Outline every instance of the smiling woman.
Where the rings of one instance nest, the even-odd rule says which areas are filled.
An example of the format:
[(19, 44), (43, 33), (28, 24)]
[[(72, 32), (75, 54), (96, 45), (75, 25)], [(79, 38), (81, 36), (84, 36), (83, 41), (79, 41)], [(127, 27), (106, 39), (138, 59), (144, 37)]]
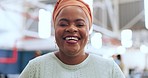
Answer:
[(42, 56), (40, 56), (30, 61), (26, 67), (21, 74), (19, 78), (68, 78), (117, 78), (124, 78), (124, 76), (120, 69), (117, 65), (113, 60), (108, 60), (101, 57), (97, 55), (91, 54), (84, 51), (84, 47), (85, 47), (88, 41), (89, 35), (89, 31), (92, 25), (92, 16), (91, 11), (88, 5), (82, 0), (58, 0), (58, 1), (55, 6), (53, 13), (53, 22), (55, 33), (55, 39), (59, 49), (58, 51), (46, 54)]
[[(88, 19), (86, 15), (83, 10), (79, 7), (75, 6), (68, 6), (66, 7), (60, 11), (56, 19), (56, 21), (54, 25), (55, 29), (55, 37), (57, 44), (59, 47), (61, 52), (56, 53), (57, 57), (58, 57), (64, 61), (66, 62), (66, 60), (64, 60), (65, 56), (67, 57), (68, 56), (77, 56), (79, 61), (80, 62), (76, 61), (78, 62), (75, 64), (77, 64), (83, 61), (84, 59), (83, 60), (79, 60), (79, 58), (82, 58), (82, 55), (85, 59), (87, 56), (84, 52), (84, 48), (88, 40), (89, 32), (88, 34), (89, 28), (89, 24)], [(71, 59), (71, 63), (74, 64), (74, 61), (73, 63)], [(70, 9), (74, 9), (73, 8), (77, 10), (72, 10)], [(58, 56), (60, 55), (62, 54), (62, 56)], [(72, 16), (74, 17), (71, 17)]]

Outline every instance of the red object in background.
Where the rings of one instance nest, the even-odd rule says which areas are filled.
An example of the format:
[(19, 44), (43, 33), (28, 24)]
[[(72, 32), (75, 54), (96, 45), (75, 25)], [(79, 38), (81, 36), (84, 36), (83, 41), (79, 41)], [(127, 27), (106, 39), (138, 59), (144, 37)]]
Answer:
[(17, 44), (15, 44), (12, 51), (12, 57), (9, 57), (5, 58), (7, 57), (0, 58), (0, 63), (8, 63), (6, 64), (12, 63), (16, 63), (17, 62), (18, 52), (16, 45)]

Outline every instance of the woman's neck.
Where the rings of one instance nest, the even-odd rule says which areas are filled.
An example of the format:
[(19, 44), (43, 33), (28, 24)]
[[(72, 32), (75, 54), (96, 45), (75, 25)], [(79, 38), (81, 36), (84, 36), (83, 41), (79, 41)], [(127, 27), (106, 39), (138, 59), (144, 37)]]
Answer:
[(57, 58), (63, 62), (64, 63), (70, 65), (74, 65), (78, 64), (82, 62), (87, 58), (88, 54), (86, 53), (85, 52), (76, 56), (68, 56), (64, 54), (61, 52), (56, 52), (55, 54)]

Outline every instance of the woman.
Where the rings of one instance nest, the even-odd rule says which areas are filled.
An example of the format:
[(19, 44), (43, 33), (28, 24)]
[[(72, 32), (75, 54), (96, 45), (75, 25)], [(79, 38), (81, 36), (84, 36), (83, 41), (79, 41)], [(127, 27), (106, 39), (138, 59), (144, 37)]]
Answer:
[(55, 36), (56, 42), (59, 48), (59, 51), (46, 54), (42, 56), (40, 56), (30, 61), (21, 74), (19, 78), (124, 78), (123, 74), (119, 68), (113, 61), (105, 59), (96, 55), (85, 53), (84, 48), (87, 43), (89, 35), (89, 29), (91, 28), (92, 24), (92, 15), (89, 6), (81, 0), (59, 0), (56, 4), (53, 14), (53, 23), (55, 31)]

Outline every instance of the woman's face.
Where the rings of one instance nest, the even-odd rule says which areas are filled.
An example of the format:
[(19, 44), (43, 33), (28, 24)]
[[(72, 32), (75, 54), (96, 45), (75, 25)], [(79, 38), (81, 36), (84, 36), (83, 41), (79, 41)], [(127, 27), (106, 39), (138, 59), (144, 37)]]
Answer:
[(83, 10), (79, 7), (75, 6), (70, 6), (66, 7), (60, 11), (57, 17), (54, 25), (55, 29), (55, 36), (56, 42), (58, 46), (61, 53), (67, 56), (75, 56), (80, 54), (84, 54), (84, 48), (88, 40), (89, 32), (89, 22), (87, 17)]

